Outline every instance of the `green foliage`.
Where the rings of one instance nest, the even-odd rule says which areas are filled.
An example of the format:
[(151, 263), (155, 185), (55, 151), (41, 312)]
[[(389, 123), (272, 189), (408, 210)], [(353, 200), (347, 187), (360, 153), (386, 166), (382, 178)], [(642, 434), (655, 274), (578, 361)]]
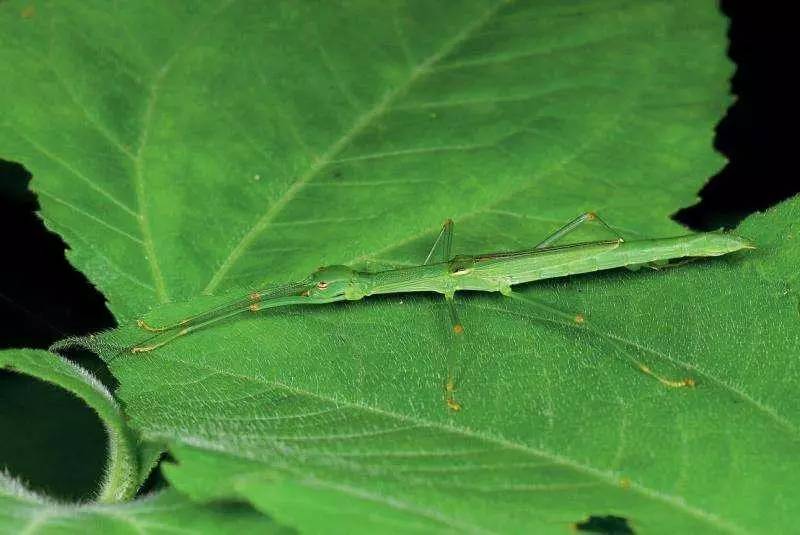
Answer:
[(96, 412), (105, 426), (108, 437), (108, 459), (106, 473), (97, 497), (97, 502), (111, 502), (124, 501), (133, 497), (140, 485), (147, 476), (151, 465), (140, 471), (139, 454), (133, 434), (128, 428), (121, 410), (109, 391), (96, 379), (84, 369), (56, 355), (41, 350), (0, 350), (0, 368), (29, 375), (58, 386), (67, 390), (80, 398)]
[(105, 426), (109, 438), (107, 467), (104, 479), (94, 503), (76, 504), (62, 503), (28, 490), (25, 484), (0, 471), (0, 533), (136, 533), (173, 533), (177, 527), (196, 532), (240, 533), (245, 532), (273, 533), (286, 531), (267, 517), (242, 504), (222, 504), (204, 505), (193, 503), (173, 490), (144, 497), (128, 503), (113, 503), (130, 500), (148, 474), (159, 451), (148, 444), (136, 444), (119, 407), (107, 389), (85, 370), (54, 354), (36, 350), (0, 350), (0, 369), (26, 374), (66, 389), (95, 410)]
[[(730, 65), (725, 58), (724, 21), (713, 2), (506, 2), (473, 0), (468, 2), (380, 2), (255, 4), (248, 2), (134, 2), (109, 10), (103, 2), (37, 3), (32, 17), (20, 18), (25, 3), (0, 3), (0, 59), (16, 71), (1, 80), (3, 156), (28, 166), (46, 223), (70, 244), (69, 259), (103, 291), (118, 319), (134, 316), (150, 305), (241, 285), (296, 277), (323, 263), (348, 263), (369, 258), (418, 262), (420, 246), (411, 254), (402, 248), (416, 238), (429, 239), (447, 216), (457, 221), (467, 249), (526, 244), (580, 212), (593, 208), (608, 214), (618, 227), (650, 235), (680, 232), (666, 216), (692, 201), (704, 180), (721, 166), (722, 158), (710, 149), (714, 126), (726, 109)], [(647, 185), (647, 208), (641, 206), (643, 185)]]
[[(457, 253), (526, 247), (581, 211), (596, 209), (627, 237), (655, 237), (685, 232), (666, 216), (688, 203), (722, 161), (710, 148), (713, 128), (728, 103), (723, 19), (712, 2), (603, 2), (579, 2), (277, 4), (160, 2), (123, 3), (113, 13), (93, 1), (69, 6), (44, 2), (22, 21), (23, 4), (0, 3), (0, 60), (17, 66), (14, 76), (0, 79), (2, 156), (23, 162), (33, 173), (46, 224), (66, 238), (70, 260), (103, 291), (124, 327), (84, 342), (110, 361), (130, 425), (150, 444), (165, 444), (177, 461), (164, 469), (175, 490), (197, 501), (244, 499), (279, 522), (306, 531), (529, 531), (558, 533), (591, 515), (625, 517), (632, 528), (646, 532), (776, 532), (798, 513), (798, 305), (796, 268), (799, 257), (797, 200), (746, 222), (740, 232), (760, 245), (757, 251), (659, 272), (613, 272), (552, 281), (523, 288), (525, 295), (586, 319), (581, 325), (554, 316), (540, 306), (489, 295), (462, 295), (458, 307), (468, 335), (455, 356), (448, 350), (447, 313), (438, 297), (394, 296), (326, 307), (286, 309), (233, 321), (191, 335), (150, 354), (120, 356), (115, 349), (143, 338), (130, 321), (152, 308), (148, 320), (177, 319), (245, 288), (297, 278), (321, 264), (420, 263), (445, 216), (455, 218)], [(695, 379), (696, 389), (668, 389), (630, 364), (641, 360), (662, 376)], [(461, 413), (449, 412), (442, 399), (447, 366), (455, 367)]]
[(112, 535), (133, 533), (142, 535), (175, 533), (177, 529), (191, 533), (214, 533), (225, 534), (290, 532), (272, 522), (266, 517), (243, 505), (231, 504), (202, 505), (190, 502), (175, 491), (167, 491), (141, 498), (126, 504), (85, 504), (79, 505), (58, 503), (27, 490), (18, 482), (0, 472), (0, 533), (9, 535), (22, 533)]
[(94, 498), (104, 476), (107, 457), (107, 431), (98, 416), (83, 400), (63, 388), (31, 376), (1, 369), (0, 374), (0, 426), (4, 440), (0, 440), (0, 466), (9, 473), (23, 477), (28, 488), (56, 499), (67, 501), (84, 501)]

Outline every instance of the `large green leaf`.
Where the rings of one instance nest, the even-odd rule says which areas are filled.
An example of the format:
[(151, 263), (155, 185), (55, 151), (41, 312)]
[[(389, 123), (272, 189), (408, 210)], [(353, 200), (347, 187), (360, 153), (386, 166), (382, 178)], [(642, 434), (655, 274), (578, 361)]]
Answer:
[[(529, 285), (524, 294), (586, 317), (583, 325), (563, 320), (532, 303), (508, 302), (499, 296), (477, 295), (464, 298), (461, 310), (468, 337), (459, 371), (460, 414), (446, 410), (441, 396), (445, 362), (443, 311), (430, 299), (404, 296), (253, 317), (202, 331), (143, 356), (117, 358), (114, 364), (132, 420), (150, 439), (168, 441), (179, 463), (166, 472), (177, 488), (201, 499), (230, 496), (244, 497), (287, 523), (320, 532), (333, 525), (373, 528), (563, 531), (565, 525), (591, 514), (623, 516), (644, 532), (777, 532), (798, 513), (800, 479), (797, 388), (800, 375), (800, 337), (796, 266), (800, 258), (800, 197), (743, 225), (740, 232), (758, 242), (758, 251), (655, 273), (609, 273)], [(667, 388), (649, 376), (636, 372), (629, 359), (640, 361), (667, 377), (692, 377), (698, 385), (690, 389)], [(143, 336), (131, 326), (105, 336), (105, 342), (122, 346)], [(162, 309), (158, 316), (178, 316), (197, 303)], [(108, 358), (115, 353), (96, 345)]]
[(172, 490), (145, 497), (127, 504), (62, 504), (31, 492), (18, 482), (0, 472), (0, 533), (14, 535), (22, 533), (107, 535), (112, 534), (173, 534), (179, 529), (192, 533), (269, 533), (289, 532), (246, 506), (234, 504), (216, 504), (203, 506), (190, 502)]
[(725, 109), (731, 67), (725, 57), (724, 21), (713, 2), (527, 1), (297, 3), (229, 1), (219, 3), (138, 1), (109, 8), (105, 2), (3, 2), (0, 6), (0, 64), (13, 66), (0, 80), (0, 155), (23, 163), (30, 169), (46, 223), (68, 241), (70, 260), (105, 293), (117, 318), (129, 317), (148, 305), (265, 280), (292, 278), (320, 264), (350, 262), (380, 256), (416, 262), (420, 258), (395, 251), (417, 237), (431, 237), (446, 216), (458, 220), (469, 245), (514, 246), (534, 239), (582, 210), (601, 209), (631, 233), (678, 232), (666, 216), (694, 200), (697, 189), (723, 162), (710, 148), (713, 128)]

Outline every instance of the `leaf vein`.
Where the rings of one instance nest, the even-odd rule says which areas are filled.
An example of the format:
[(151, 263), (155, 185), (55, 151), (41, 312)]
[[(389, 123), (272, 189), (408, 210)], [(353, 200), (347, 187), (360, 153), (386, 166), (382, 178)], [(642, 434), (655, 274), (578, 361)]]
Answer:
[(54, 201), (95, 222), (122, 236), (123, 236), (140, 245), (143, 245), (142, 240), (113, 225), (77, 206), (39, 187), (36, 190), (39, 194), (49, 198)]
[[(456, 427), (450, 424), (431, 421), (418, 416), (406, 415), (348, 400), (342, 400), (263, 378), (245, 376), (229, 370), (218, 370), (222, 373), (238, 380), (261, 382), (300, 395), (327, 402), (359, 408), (366, 412), (418, 425), (422, 427), (441, 430), (479, 441), (496, 444), (506, 449), (519, 452), (548, 460), (564, 467), (593, 477), (613, 488), (619, 488), (618, 475), (611, 471), (591, 467), (578, 461), (567, 458), (552, 452), (521, 443), (517, 443), (503, 437), (470, 429)], [(628, 490), (636, 492), (645, 497), (664, 504), (715, 527), (734, 533), (743, 533), (742, 529), (735, 525), (702, 508), (688, 504), (682, 497), (663, 493), (637, 482), (631, 481)], [(211, 370), (211, 367), (178, 359), (173, 359), (178, 363), (191, 367)]]
[(452, 39), (445, 42), (443, 46), (418, 65), (411, 73), (405, 83), (386, 92), (374, 106), (356, 119), (352, 126), (317, 159), (312, 166), (295, 181), (275, 203), (270, 206), (235, 245), (212, 276), (202, 293), (211, 293), (217, 288), (229, 271), (251, 244), (308, 182), (315, 178), (319, 172), (331, 163), (334, 158), (377, 118), (383, 115), (398, 98), (405, 93), (418, 80), (427, 74), (433, 66), (471, 36), (476, 30), (488, 22), (506, 3), (499, 2), (474, 23), (466, 27)]

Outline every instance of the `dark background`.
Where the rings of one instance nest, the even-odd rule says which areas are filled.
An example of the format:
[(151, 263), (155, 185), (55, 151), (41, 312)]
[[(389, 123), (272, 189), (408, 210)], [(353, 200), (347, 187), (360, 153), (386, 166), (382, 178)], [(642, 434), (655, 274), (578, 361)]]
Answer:
[[(694, 230), (732, 228), (751, 213), (768, 208), (800, 191), (790, 146), (797, 130), (790, 91), (797, 91), (788, 79), (795, 61), (789, 56), (789, 37), (794, 31), (787, 16), (757, 8), (754, 2), (722, 1), (722, 10), (731, 18), (729, 56), (738, 64), (731, 91), (739, 97), (717, 128), (715, 147), (729, 158), (729, 164), (699, 191), (700, 202), (677, 212), (673, 218)], [(37, 200), (26, 188), (30, 177), (20, 165), (0, 160), (0, 219), (2, 260), (0, 264), (0, 349), (17, 347), (42, 348), (65, 336), (85, 334), (115, 326), (114, 320), (105, 306), (103, 296), (64, 259), (65, 244), (58, 236), (48, 232), (36, 214)], [(102, 473), (105, 456), (105, 433), (93, 412), (69, 393), (33, 379), (0, 370), (0, 464), (28, 482), (32, 487), (66, 499), (90, 498)], [(71, 357), (94, 372), (113, 389), (113, 379), (93, 356), (76, 354)]]

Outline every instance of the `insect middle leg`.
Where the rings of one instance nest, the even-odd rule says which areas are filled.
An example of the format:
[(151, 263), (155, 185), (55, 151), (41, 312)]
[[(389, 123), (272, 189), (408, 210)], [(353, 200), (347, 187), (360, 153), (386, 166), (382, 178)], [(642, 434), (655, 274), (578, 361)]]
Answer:
[[(452, 328), (450, 334), (450, 342), (447, 348), (448, 352), (447, 373), (444, 388), (444, 397), (446, 406), (451, 410), (456, 412), (461, 410), (462, 406), (455, 398), (456, 385), (455, 370), (463, 337), (464, 329), (460, 321), (454, 302), (454, 293), (445, 293), (445, 299)], [(449, 219), (443, 223), (442, 229), (434, 243), (424, 262), (426, 265), (432, 262), (446, 262), (451, 259), (452, 251), (453, 221)]]
[(451, 294), (445, 296), (452, 327), (450, 335), (451, 339), (448, 349), (447, 375), (445, 383), (445, 402), (448, 408), (453, 411), (460, 411), (462, 407), (460, 403), (455, 399), (456, 383), (455, 371), (457, 366), (455, 362), (460, 356), (464, 334), (464, 328), (460, 321), (455, 305), (454, 296)]

